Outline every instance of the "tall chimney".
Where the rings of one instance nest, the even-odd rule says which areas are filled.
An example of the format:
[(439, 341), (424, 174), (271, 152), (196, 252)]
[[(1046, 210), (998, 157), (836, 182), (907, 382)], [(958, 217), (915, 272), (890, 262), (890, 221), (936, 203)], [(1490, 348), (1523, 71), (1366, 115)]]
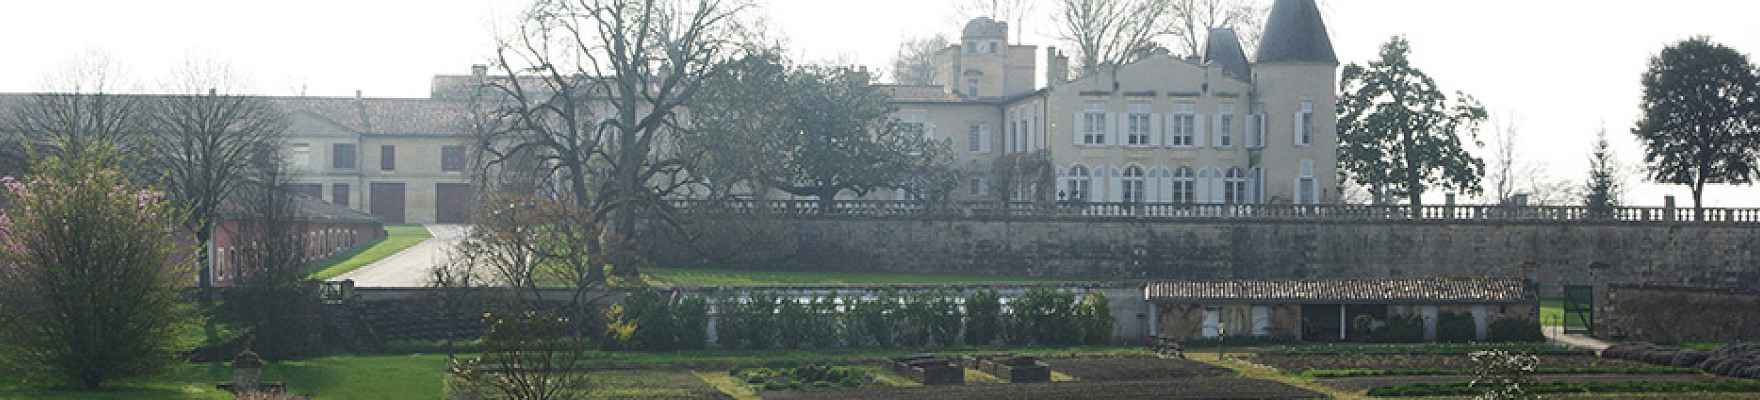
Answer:
[(1046, 76), (1048, 85), (1065, 82), (1068, 80), (1069, 66), (1069, 59), (1053, 46), (1047, 46)]

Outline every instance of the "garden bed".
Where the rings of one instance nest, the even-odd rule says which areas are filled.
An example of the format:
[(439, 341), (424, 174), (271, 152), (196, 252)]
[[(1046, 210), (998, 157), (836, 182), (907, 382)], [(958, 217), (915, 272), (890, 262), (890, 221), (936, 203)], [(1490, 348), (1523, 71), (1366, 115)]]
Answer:
[(1180, 359), (1165, 359), (1150, 355), (1128, 355), (1116, 357), (1099, 357), (1060, 359), (1053, 360), (1049, 363), (1054, 371), (1085, 381), (1102, 381), (1205, 377), (1210, 377), (1233, 374), (1228, 369), (1195, 361)]
[(790, 392), (769, 392), (761, 394), (767, 399), (967, 399), (990, 398), (1031, 399), (1107, 398), (1160, 399), (1199, 398), (1249, 398), (1272, 399), (1299, 398), (1324, 398), (1324, 395), (1275, 381), (1232, 377), (1192, 378), (1115, 381), (1090, 381), (1010, 384), (1006, 385), (962, 385), (872, 388)]

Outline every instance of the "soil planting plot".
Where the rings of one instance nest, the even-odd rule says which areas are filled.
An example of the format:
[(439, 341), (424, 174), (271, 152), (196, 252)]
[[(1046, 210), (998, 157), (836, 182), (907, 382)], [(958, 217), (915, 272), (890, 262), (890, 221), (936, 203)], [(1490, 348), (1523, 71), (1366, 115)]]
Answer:
[[(1409, 354), (1341, 354), (1337, 355), (1264, 355), (1253, 357), (1249, 361), (1277, 368), (1285, 373), (1298, 373), (1313, 369), (1471, 369), (1476, 367), (1467, 355)], [(1540, 355), (1538, 368), (1638, 367), (1648, 365), (1643, 363), (1625, 360), (1599, 358), (1592, 355)]]
[(1097, 399), (1118, 398), (1141, 399), (1228, 398), (1274, 399), (1287, 398), (1324, 398), (1322, 394), (1274, 381), (1231, 377), (1212, 377), (1151, 380), (1115, 381), (1092, 381), (913, 387), (898, 387), (769, 393), (761, 394), (767, 399), (978, 399), (997, 398), (1020, 399)]
[[(1385, 386), (1404, 385), (1418, 383), (1431, 383), (1435, 384), (1472, 381), (1475, 377), (1468, 375), (1433, 375), (1429, 376), (1398, 376), (1364, 377), (1322, 378), (1314, 381), (1324, 385), (1346, 391), (1360, 391)], [(1663, 382), (1688, 381), (1732, 380), (1737, 379), (1703, 374), (1543, 374), (1532, 376), (1536, 382), (1615, 382), (1638, 381)]]
[(594, 398), (645, 399), (727, 399), (731, 398), (689, 371), (683, 370), (613, 370), (588, 372), (589, 384), (592, 388), (587, 397)]
[(1199, 362), (1180, 359), (1166, 359), (1149, 355), (1109, 358), (1056, 359), (1046, 360), (1053, 370), (1085, 381), (1100, 380), (1130, 380), (1218, 376), (1232, 374), (1228, 369)]

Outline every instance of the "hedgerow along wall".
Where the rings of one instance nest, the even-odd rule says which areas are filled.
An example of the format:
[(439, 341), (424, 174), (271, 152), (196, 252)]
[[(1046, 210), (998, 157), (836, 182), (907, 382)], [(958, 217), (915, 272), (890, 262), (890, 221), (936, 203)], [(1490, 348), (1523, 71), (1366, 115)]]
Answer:
[(1540, 282), (1544, 295), (1556, 295), (1557, 283), (1592, 283), (1590, 263), (1605, 263), (1609, 268), (1593, 271), (1597, 281), (1720, 287), (1760, 287), (1760, 222), (1715, 222), (1540, 220), (1409, 220), (1062, 217), (1058, 218), (981, 218), (784, 215), (694, 215), (687, 234), (652, 242), (646, 253), (654, 265), (765, 269), (883, 271), (1041, 277), (1212, 280), (1241, 279), (1354, 279), (1426, 277), (1520, 276)]

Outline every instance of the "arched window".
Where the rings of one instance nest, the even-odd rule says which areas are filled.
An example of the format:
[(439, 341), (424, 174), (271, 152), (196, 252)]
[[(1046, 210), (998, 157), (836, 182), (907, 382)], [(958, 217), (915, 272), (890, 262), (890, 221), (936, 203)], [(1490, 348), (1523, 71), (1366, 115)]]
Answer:
[(1145, 201), (1145, 177), (1144, 170), (1139, 166), (1127, 166), (1123, 171), (1122, 187), (1123, 201), (1129, 203), (1137, 203)]
[(1172, 202), (1182, 204), (1189, 204), (1195, 202), (1195, 174), (1192, 168), (1183, 166), (1174, 171), (1172, 183)]
[(1247, 177), (1244, 171), (1238, 167), (1233, 167), (1227, 170), (1224, 182), (1225, 201), (1230, 204), (1243, 204), (1248, 203)]
[(1070, 167), (1068, 186), (1069, 192), (1067, 198), (1072, 201), (1084, 201), (1090, 198), (1090, 190), (1091, 186), (1090, 173), (1088, 167), (1078, 165)]

